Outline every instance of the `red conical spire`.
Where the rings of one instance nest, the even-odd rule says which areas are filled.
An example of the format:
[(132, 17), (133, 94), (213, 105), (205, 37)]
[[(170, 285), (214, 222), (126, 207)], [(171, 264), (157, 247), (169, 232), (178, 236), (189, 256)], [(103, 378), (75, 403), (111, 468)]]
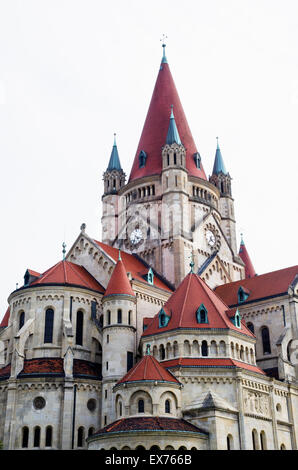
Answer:
[[(169, 126), (171, 106), (173, 105), (175, 120), (181, 141), (186, 150), (186, 167), (191, 175), (206, 179), (206, 176), (203, 167), (197, 169), (193, 156), (198, 152), (186, 119), (167, 61), (164, 56), (161, 64), (145, 122), (130, 175), (129, 181), (146, 176), (160, 174), (162, 170), (162, 148), (166, 143), (167, 134)], [(142, 150), (146, 153), (147, 157), (145, 166), (139, 168), (139, 155)]]
[(119, 258), (109, 281), (107, 288), (103, 297), (106, 297), (110, 295), (128, 295), (135, 296), (128, 279), (126, 270), (120, 255), (120, 250), (119, 253)]
[(243, 238), (241, 238), (239, 253), (240, 258), (241, 258), (245, 265), (245, 278), (251, 278), (257, 275), (256, 274), (256, 273), (250, 258), (247, 250), (244, 243)]

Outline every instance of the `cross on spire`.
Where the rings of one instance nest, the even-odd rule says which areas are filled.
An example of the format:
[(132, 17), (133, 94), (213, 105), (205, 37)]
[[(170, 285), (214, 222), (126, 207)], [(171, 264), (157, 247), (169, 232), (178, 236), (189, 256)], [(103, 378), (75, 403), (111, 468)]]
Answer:
[(167, 37), (164, 33), (163, 36), (160, 40), (161, 41), (162, 41), (163, 52), (162, 63), (167, 63), (167, 59), (165, 54), (166, 42)]

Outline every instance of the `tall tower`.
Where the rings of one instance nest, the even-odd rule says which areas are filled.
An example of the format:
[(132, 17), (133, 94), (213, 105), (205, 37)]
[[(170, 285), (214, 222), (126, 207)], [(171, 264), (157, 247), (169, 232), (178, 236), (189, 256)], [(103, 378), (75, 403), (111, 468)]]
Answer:
[(127, 276), (126, 270), (119, 251), (119, 258), (113, 272), (102, 300), (103, 310), (103, 337), (102, 360), (102, 425), (104, 426), (113, 420), (114, 413), (112, 397), (112, 391), (115, 384), (134, 364), (136, 353), (136, 298)]
[(121, 166), (116, 141), (116, 134), (114, 134), (114, 142), (108, 166), (103, 175), (104, 185), (104, 193), (102, 197), (102, 217), (101, 221), (102, 225), (102, 241), (105, 243), (112, 244), (117, 234), (118, 230), (119, 199), (119, 191), (125, 184), (125, 174)]
[[(188, 271), (190, 256), (194, 259), (196, 271), (203, 272), (208, 263), (214, 259), (217, 263), (217, 278), (213, 280), (212, 287), (221, 282), (227, 282), (245, 277), (243, 264), (237, 254), (233, 206), (229, 174), (224, 170), (222, 179), (219, 171), (214, 172), (213, 179), (207, 180), (200, 155), (194, 141), (171, 73), (163, 44), (163, 54), (151, 100), (127, 184), (121, 187), (117, 193), (117, 203), (111, 200), (106, 186), (104, 198), (110, 205), (105, 206), (106, 211), (103, 215), (103, 241), (114, 246), (139, 255), (169, 281), (177, 287)], [(110, 228), (117, 229), (116, 237), (107, 235)], [(209, 280), (211, 267), (209, 265), (205, 280)], [(115, 222), (111, 221), (116, 212)]]
[(220, 190), (219, 209), (221, 216), (221, 227), (235, 255), (237, 254), (236, 227), (236, 223), (234, 209), (234, 199), (232, 198), (231, 185), (231, 177), (228, 171), (226, 170), (217, 137), (217, 145), (212, 175), (209, 180), (213, 184)]

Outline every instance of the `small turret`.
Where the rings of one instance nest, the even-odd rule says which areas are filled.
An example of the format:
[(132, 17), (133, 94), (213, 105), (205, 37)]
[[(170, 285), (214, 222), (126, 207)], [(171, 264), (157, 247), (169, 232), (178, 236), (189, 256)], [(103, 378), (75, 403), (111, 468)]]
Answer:
[(114, 134), (114, 142), (109, 162), (107, 169), (103, 176), (104, 182), (104, 195), (111, 194), (116, 194), (121, 187), (125, 185), (125, 174), (121, 166), (117, 147), (116, 140), (116, 134)]
[(119, 257), (106, 289), (105, 293), (102, 299), (103, 311), (103, 348), (102, 365), (103, 388), (102, 407), (103, 425), (107, 424), (113, 420), (114, 413), (113, 404), (111, 400), (112, 392), (113, 387), (117, 381), (133, 367), (136, 354), (136, 297), (130, 284), (124, 264), (121, 258), (121, 253), (119, 249)]
[(225, 166), (219, 145), (217, 136), (217, 145), (212, 175), (210, 178), (210, 182), (214, 184), (220, 191), (222, 196), (226, 195), (231, 196), (231, 178), (225, 167)]
[(126, 176), (121, 166), (116, 141), (116, 134), (114, 134), (114, 142), (108, 166), (103, 175), (104, 185), (104, 193), (102, 197), (102, 217), (101, 221), (102, 225), (102, 241), (108, 244), (112, 244), (118, 232), (119, 193), (118, 192), (125, 184)]
[(232, 197), (231, 186), (231, 178), (229, 173), (226, 169), (218, 142), (218, 136), (217, 139), (217, 145), (212, 174), (208, 180), (220, 190), (219, 209), (221, 216), (221, 227), (235, 256), (237, 255), (236, 228), (234, 209), (234, 201)]

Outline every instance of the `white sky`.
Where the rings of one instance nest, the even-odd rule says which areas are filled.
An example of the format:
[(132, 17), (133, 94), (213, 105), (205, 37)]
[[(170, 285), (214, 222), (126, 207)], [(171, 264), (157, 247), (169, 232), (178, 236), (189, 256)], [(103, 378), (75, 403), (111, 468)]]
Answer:
[(297, 264), (297, 210), (298, 48), (298, 0), (149, 0), (116, 0), (111, 1), (97, 0), (0, 0), (0, 146), (1, 256), (0, 319), (6, 311), (8, 294), (23, 283), (23, 276), (27, 267), (42, 272), (61, 260), (63, 239), (70, 247), (79, 233), (81, 222), (87, 223), (86, 234), (101, 240), (100, 218), (101, 214), (102, 174), (107, 166), (116, 132), (121, 163), (128, 175), (134, 157), (158, 71), (162, 53), (160, 38), (164, 32), (168, 36), (167, 57), (189, 124), (208, 176), (212, 170), (218, 134), (224, 162), (233, 179), (238, 239), (241, 230), (256, 270), (259, 274)]

